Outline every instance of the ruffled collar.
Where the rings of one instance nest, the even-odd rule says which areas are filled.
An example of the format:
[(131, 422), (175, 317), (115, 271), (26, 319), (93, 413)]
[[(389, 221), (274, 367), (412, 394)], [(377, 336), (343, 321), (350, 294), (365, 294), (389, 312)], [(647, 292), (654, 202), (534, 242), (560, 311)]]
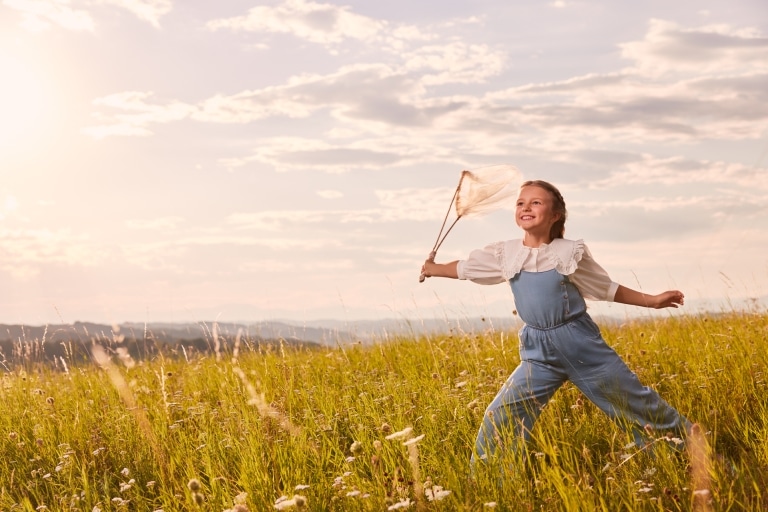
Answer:
[(543, 244), (537, 248), (531, 248), (523, 245), (522, 239), (518, 239), (495, 243), (495, 256), (500, 265), (502, 275), (506, 281), (519, 274), (525, 261), (533, 251), (538, 251), (540, 257), (547, 258), (557, 271), (564, 275), (570, 275), (574, 273), (583, 255), (585, 248), (584, 241), (580, 239), (575, 241), (559, 238), (554, 240), (549, 244)]

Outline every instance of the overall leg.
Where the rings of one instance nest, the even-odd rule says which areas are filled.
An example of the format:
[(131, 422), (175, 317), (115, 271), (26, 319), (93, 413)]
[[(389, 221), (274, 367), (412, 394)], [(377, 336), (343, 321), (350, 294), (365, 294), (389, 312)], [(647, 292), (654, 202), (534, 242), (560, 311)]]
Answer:
[(643, 433), (646, 426), (661, 434), (671, 431), (683, 437), (690, 428), (690, 422), (649, 387), (644, 386), (613, 349), (607, 345), (593, 321), (585, 314), (583, 319), (567, 324), (568, 338), (557, 344), (557, 350), (562, 352), (570, 379), (582, 392), (606, 414), (632, 433), (638, 446), (643, 446)]
[(516, 444), (527, 441), (534, 423), (542, 408), (567, 378), (562, 370), (546, 363), (535, 361), (523, 360), (505, 383), (485, 412), (482, 424), (477, 435), (472, 462), (477, 458), (484, 459), (492, 455), (497, 449), (507, 447), (516, 450)]

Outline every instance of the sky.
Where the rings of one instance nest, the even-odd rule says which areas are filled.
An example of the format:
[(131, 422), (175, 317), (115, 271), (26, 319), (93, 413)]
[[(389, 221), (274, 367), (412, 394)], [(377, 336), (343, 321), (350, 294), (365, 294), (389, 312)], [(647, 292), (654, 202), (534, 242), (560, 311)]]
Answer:
[[(462, 170), (501, 164), (516, 165), (523, 179), (545, 179), (560, 187), (568, 206), (567, 238), (584, 239), (594, 257), (618, 283), (651, 293), (680, 288), (686, 295), (685, 313), (765, 306), (768, 287), (768, 8), (763, 0), (539, 1), (469, 0), (428, 1), (224, 0), (0, 0), (0, 323), (243, 321), (282, 319), (308, 323), (313, 321), (511, 315), (514, 307), (508, 285), (487, 286), (436, 278), (418, 283), (420, 267), (432, 247)], [(438, 262), (460, 259), (491, 242), (521, 237), (511, 210), (502, 209), (478, 218), (462, 218), (438, 251)], [(595, 310), (621, 315), (648, 314), (623, 305), (595, 303)]]

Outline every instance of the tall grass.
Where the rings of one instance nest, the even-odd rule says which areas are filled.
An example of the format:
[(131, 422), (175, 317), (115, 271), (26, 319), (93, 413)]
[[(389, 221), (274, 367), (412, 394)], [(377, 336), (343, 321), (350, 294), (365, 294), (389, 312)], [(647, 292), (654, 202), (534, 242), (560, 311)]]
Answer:
[[(96, 356), (94, 365), (63, 364), (59, 371), (31, 365), (8, 369), (0, 384), (0, 510), (166, 510), (400, 510), (701, 510), (732, 511), (768, 509), (768, 410), (766, 397), (768, 314), (741, 312), (632, 322), (602, 329), (606, 338), (643, 380), (699, 426), (701, 442), (684, 454), (662, 442), (654, 443), (654, 450), (642, 450), (571, 385), (563, 386), (538, 420), (527, 457), (507, 462), (502, 478), (497, 467), (480, 467), (470, 479), (468, 461), (483, 411), (518, 362), (516, 333), (494, 331), (405, 337), (373, 345), (348, 344), (312, 349), (260, 345), (242, 337), (236, 353), (141, 361)], [(666, 433), (649, 433), (661, 440)]]

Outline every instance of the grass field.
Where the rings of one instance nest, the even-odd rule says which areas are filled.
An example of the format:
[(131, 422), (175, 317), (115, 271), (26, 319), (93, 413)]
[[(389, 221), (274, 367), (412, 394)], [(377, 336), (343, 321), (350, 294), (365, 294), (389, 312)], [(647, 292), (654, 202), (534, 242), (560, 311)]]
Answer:
[[(766, 398), (768, 315), (763, 312), (736, 312), (723, 315), (676, 317), (603, 327), (605, 338), (641, 378), (690, 419), (699, 423), (705, 444), (683, 454), (657, 441), (652, 452), (640, 449), (571, 385), (564, 386), (541, 414), (527, 458), (499, 477), (498, 468), (481, 467), (470, 480), (468, 459), (485, 408), (519, 360), (515, 332), (452, 333), (392, 340), (375, 345), (349, 344), (312, 349), (255, 344), (244, 339), (236, 350), (203, 356), (136, 361), (117, 357), (114, 346), (94, 351), (95, 365), (79, 366), (62, 361), (58, 371), (30, 362), (3, 373), (0, 407), (0, 510), (262, 511), (280, 509), (357, 511), (406, 510), (605, 510), (714, 510), (768, 510), (768, 402)], [(650, 442), (667, 434), (651, 431)]]

